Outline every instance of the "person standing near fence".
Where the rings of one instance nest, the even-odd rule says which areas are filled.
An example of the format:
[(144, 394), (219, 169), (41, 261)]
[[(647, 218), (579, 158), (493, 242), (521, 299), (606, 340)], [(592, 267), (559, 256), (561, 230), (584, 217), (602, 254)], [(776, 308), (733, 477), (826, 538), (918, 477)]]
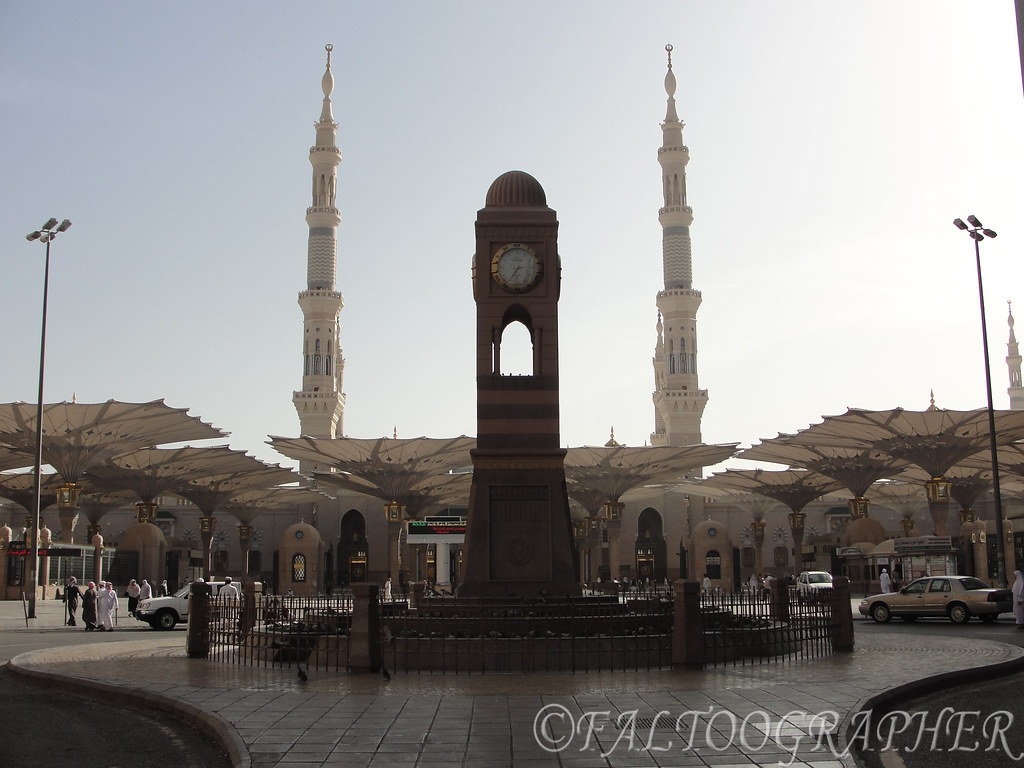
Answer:
[(158, 588), (158, 596), (165, 597), (163, 596), (168, 596), (168, 583), (166, 579), (161, 581), (161, 582)]
[(888, 593), (892, 592), (892, 580), (886, 568), (882, 568), (879, 578), (881, 591), (884, 593)]
[(81, 591), (77, 584), (76, 577), (72, 576), (68, 580), (65, 587), (63, 599), (66, 603), (67, 611), (67, 626), (75, 626), (77, 625), (75, 616), (81, 595)]
[(238, 587), (233, 583), (231, 577), (225, 577), (224, 584), (221, 588), (218, 594), (224, 598), (237, 600), (239, 597)]
[(143, 579), (142, 583), (140, 586), (140, 594), (139, 599), (140, 601), (149, 600), (153, 597), (153, 591), (151, 586), (146, 579)]
[(1012, 586), (1013, 606), (1017, 630), (1024, 629), (1024, 573), (1019, 569), (1014, 571), (1014, 581)]

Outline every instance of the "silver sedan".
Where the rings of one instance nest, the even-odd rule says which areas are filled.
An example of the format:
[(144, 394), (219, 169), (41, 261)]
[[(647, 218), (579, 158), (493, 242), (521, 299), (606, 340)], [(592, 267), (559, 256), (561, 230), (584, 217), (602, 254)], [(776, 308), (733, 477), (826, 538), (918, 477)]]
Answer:
[(1000, 613), (1012, 611), (1012, 593), (1005, 589), (994, 589), (975, 577), (950, 575), (948, 576), (922, 577), (913, 581), (897, 592), (878, 594), (867, 597), (860, 603), (859, 612), (879, 623), (888, 622), (894, 615), (911, 622), (920, 617), (947, 617), (954, 623), (967, 623), (973, 615), (985, 622), (994, 622)]

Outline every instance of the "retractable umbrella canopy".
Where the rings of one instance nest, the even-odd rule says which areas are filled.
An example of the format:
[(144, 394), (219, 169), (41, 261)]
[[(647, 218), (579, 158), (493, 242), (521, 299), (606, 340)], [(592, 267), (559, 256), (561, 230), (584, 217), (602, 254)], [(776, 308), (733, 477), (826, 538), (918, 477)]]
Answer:
[[(42, 445), (43, 463), (51, 465), (66, 482), (75, 482), (91, 467), (119, 454), (147, 446), (224, 437), (226, 433), (187, 414), (187, 409), (172, 408), (160, 400), (142, 403), (128, 403), (110, 400), (104, 403), (86, 404), (67, 402), (44, 405), (42, 417)], [(37, 405), (20, 402), (0, 404), (0, 443), (34, 457), (38, 432), (37, 423)]]
[(472, 466), (471, 451), (476, 445), (475, 438), (464, 436), (449, 438), (327, 438), (305, 437), (295, 438), (271, 437), (270, 444), (286, 457), (314, 464), (313, 476), (317, 481), (405, 505), (410, 516), (418, 516), (426, 507), (441, 505), (447, 498), (457, 499), (462, 494), (468, 498), (468, 488), (462, 489), (471, 479), (471, 474), (452, 472)]

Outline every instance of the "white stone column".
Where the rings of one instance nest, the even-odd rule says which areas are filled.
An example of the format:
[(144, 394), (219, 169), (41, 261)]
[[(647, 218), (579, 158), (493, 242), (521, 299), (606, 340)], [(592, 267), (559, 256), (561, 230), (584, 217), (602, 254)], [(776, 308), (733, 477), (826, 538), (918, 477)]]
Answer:
[(436, 585), (450, 585), (450, 545), (447, 543), (437, 543), (435, 546), (435, 561)]

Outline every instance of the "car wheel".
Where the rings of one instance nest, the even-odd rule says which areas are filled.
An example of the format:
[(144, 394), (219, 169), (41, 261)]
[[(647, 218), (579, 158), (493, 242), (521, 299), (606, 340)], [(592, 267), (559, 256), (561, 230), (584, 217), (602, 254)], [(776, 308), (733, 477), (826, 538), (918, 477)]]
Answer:
[(169, 610), (160, 610), (155, 616), (153, 622), (154, 627), (161, 630), (170, 630), (174, 628), (177, 622), (177, 617), (173, 611)]
[(982, 622), (987, 623), (992, 623), (996, 622), (998, 618), (998, 614), (993, 613), (991, 614), (984, 614), (979, 616)]
[(948, 607), (947, 611), (949, 618), (953, 623), (960, 624), (966, 624), (970, 619), (970, 612), (966, 605), (962, 603), (953, 603)]
[(877, 623), (886, 623), (890, 621), (891, 617), (891, 612), (888, 606), (884, 603), (875, 603), (872, 607), (870, 612), (873, 620)]

